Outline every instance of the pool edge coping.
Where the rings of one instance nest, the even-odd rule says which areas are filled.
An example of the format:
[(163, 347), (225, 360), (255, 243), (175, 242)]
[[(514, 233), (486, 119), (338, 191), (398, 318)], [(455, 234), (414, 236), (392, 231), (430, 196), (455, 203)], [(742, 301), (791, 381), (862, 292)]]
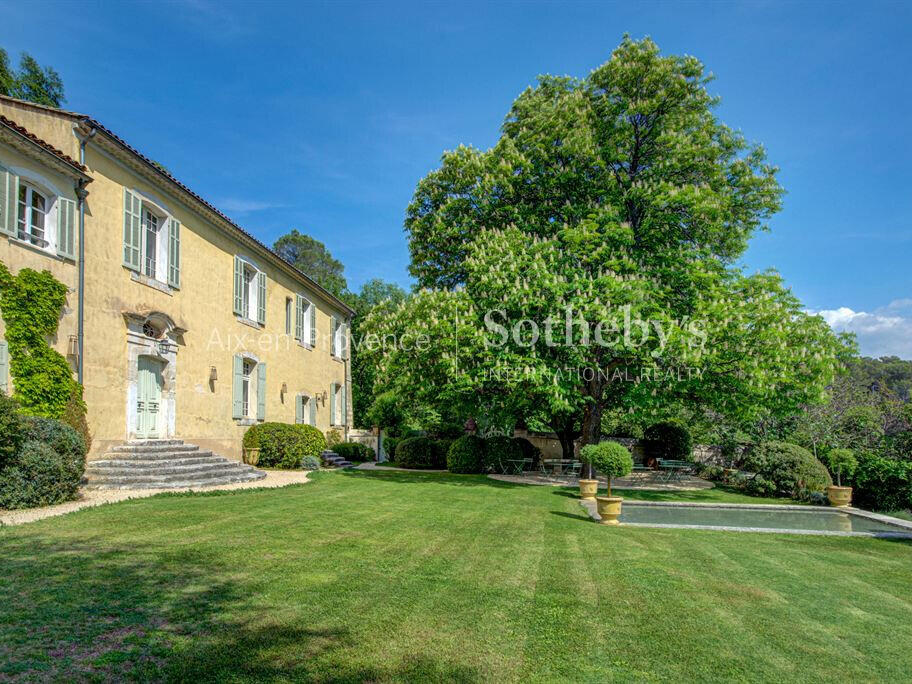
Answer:
[[(858, 532), (748, 527), (739, 526), (691, 525), (660, 523), (621, 523), (622, 527), (682, 529), (717, 531), (752, 532), (803, 535), (876, 538), (885, 539), (912, 539), (912, 522), (852, 507), (844, 507), (838, 508), (827, 506), (784, 504), (762, 504), (714, 502), (655, 502), (624, 499), (624, 506), (651, 506), (688, 508), (757, 510), (812, 511), (823, 513), (842, 512), (900, 528), (907, 531)], [(601, 519), (597, 512), (595, 500), (582, 500), (578, 501), (592, 520), (598, 523)]]

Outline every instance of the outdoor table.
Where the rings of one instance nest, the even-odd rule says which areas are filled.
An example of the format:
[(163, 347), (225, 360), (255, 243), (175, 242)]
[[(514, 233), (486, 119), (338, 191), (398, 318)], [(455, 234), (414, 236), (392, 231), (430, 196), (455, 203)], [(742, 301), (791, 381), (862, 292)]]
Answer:
[(552, 467), (552, 474), (557, 475), (561, 474), (565, 465), (571, 465), (575, 462), (571, 459), (543, 459), (543, 463)]
[(524, 468), (527, 463), (531, 463), (531, 459), (527, 459), (509, 459), (505, 462), (509, 465), (507, 469), (509, 474), (523, 475)]

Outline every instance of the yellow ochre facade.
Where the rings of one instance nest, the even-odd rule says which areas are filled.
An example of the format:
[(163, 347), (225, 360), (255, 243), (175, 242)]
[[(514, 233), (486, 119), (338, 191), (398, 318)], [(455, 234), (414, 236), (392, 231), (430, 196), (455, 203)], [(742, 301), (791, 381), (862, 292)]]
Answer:
[[(345, 437), (352, 422), (348, 334), (351, 310), (92, 118), (0, 96), (0, 211), (7, 211), (0, 235), (0, 259), (14, 274), (23, 268), (49, 271), (70, 290), (53, 347), (69, 359), (75, 374), (81, 371), (92, 442), (90, 459), (127, 440), (178, 438), (234, 459), (241, 459), (241, 439), (248, 426), (263, 421), (312, 423), (324, 433), (335, 428)], [(78, 340), (80, 247), (83, 251), (83, 337)], [(0, 376), (9, 390), (12, 386), (0, 347)], [(79, 231), (80, 208), (84, 209), (84, 225)]]

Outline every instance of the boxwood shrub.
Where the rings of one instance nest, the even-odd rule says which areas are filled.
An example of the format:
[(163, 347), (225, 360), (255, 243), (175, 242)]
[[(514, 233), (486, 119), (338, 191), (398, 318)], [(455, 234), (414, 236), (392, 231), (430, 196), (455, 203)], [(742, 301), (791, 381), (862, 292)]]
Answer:
[(359, 442), (343, 442), (332, 447), (332, 451), (341, 457), (351, 462), (362, 462), (374, 459), (374, 451), (368, 446)]
[(486, 445), (484, 440), (474, 435), (466, 435), (454, 441), (450, 447), (447, 457), (447, 468), (454, 473), (479, 473), (483, 472)]
[(904, 461), (888, 458), (866, 450), (856, 452), (857, 466), (852, 480), (854, 504), (862, 508), (880, 511), (891, 511), (912, 509), (912, 461)]
[(648, 464), (654, 459), (681, 460), (688, 460), (692, 452), (692, 439), (690, 433), (684, 425), (677, 421), (667, 421), (654, 424), (646, 428), (643, 437), (643, 443)]
[(436, 466), (434, 440), (428, 437), (419, 436), (405, 438), (397, 445), (395, 461), (401, 468), (432, 469)]
[(384, 436), (382, 439), (382, 447), (389, 461), (394, 461), (395, 459), (396, 449), (401, 439), (396, 437), (390, 437)]
[(244, 435), (244, 444), (246, 448), (260, 448), (258, 466), (285, 469), (297, 469), (302, 467), (303, 459), (308, 456), (318, 459), (320, 454), (326, 447), (325, 437), (317, 428), (308, 425), (280, 423), (262, 423), (251, 427)]
[(24, 430), (23, 419), (18, 410), (17, 402), (0, 391), (0, 469), (18, 454), (24, 441)]
[(72, 427), (54, 419), (29, 417), (22, 420), (23, 442), (17, 453), (7, 459), (5, 465), (0, 471), (0, 508), (24, 508), (50, 505), (76, 499), (85, 468), (85, 445), (82, 439)]
[(504, 436), (492, 436), (485, 441), (484, 464), (484, 469), (489, 472), (503, 472), (508, 462), (506, 461), (523, 459), (522, 449), (512, 437)]
[[(770, 482), (776, 494), (796, 498), (808, 498), (813, 492), (821, 492), (833, 483), (825, 466), (807, 450), (797, 445), (785, 442), (771, 441), (762, 443), (747, 455), (743, 464), (743, 469), (752, 472)], [(767, 485), (762, 489), (770, 489)]]
[(447, 459), (448, 451), (455, 439), (451, 438), (437, 438), (433, 440), (434, 450), (434, 469), (447, 469)]

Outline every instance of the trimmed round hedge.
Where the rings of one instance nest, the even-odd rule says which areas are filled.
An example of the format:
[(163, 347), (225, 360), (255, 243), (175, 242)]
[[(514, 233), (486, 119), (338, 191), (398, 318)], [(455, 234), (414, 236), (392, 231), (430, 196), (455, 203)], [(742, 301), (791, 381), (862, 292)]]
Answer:
[(0, 391), (0, 470), (19, 453), (25, 438), (25, 427), (22, 415), (18, 412), (18, 403)]
[(807, 450), (795, 444), (777, 441), (763, 442), (745, 458), (742, 468), (770, 482), (775, 489), (775, 493), (793, 498), (807, 498), (811, 493), (823, 491), (833, 483), (826, 467)]
[(474, 435), (466, 435), (454, 441), (450, 447), (447, 456), (447, 467), (450, 472), (467, 474), (483, 472), (486, 445), (484, 440)]
[(491, 472), (503, 472), (508, 461), (513, 460), (518, 460), (523, 458), (523, 452), (521, 447), (512, 437), (504, 436), (493, 436), (485, 440), (485, 450), (483, 460), (484, 470)]
[(663, 421), (650, 426), (643, 432), (643, 444), (648, 459), (685, 460), (690, 458), (692, 451), (692, 439), (690, 433), (684, 425), (677, 421)]
[(244, 435), (243, 443), (245, 448), (259, 448), (258, 466), (284, 469), (297, 469), (302, 467), (303, 459), (308, 456), (319, 459), (320, 454), (326, 447), (325, 437), (317, 428), (309, 425), (280, 423), (262, 423), (251, 427)]
[(592, 465), (595, 471), (609, 478), (622, 477), (629, 474), (633, 467), (633, 461), (631, 453), (628, 448), (614, 441), (604, 441), (597, 444), (591, 444), (583, 446), (580, 451), (581, 460)]
[(50, 505), (75, 499), (85, 470), (85, 444), (77, 432), (71, 427), (57, 420), (46, 418), (27, 417), (22, 420), (22, 436), (24, 441), (16, 454), (8, 458), (0, 473), (0, 508), (25, 508)]
[(403, 439), (397, 446), (395, 458), (395, 462), (403, 468), (424, 469), (434, 469), (436, 465), (436, 451), (434, 442), (431, 438), (423, 436), (416, 436)]

